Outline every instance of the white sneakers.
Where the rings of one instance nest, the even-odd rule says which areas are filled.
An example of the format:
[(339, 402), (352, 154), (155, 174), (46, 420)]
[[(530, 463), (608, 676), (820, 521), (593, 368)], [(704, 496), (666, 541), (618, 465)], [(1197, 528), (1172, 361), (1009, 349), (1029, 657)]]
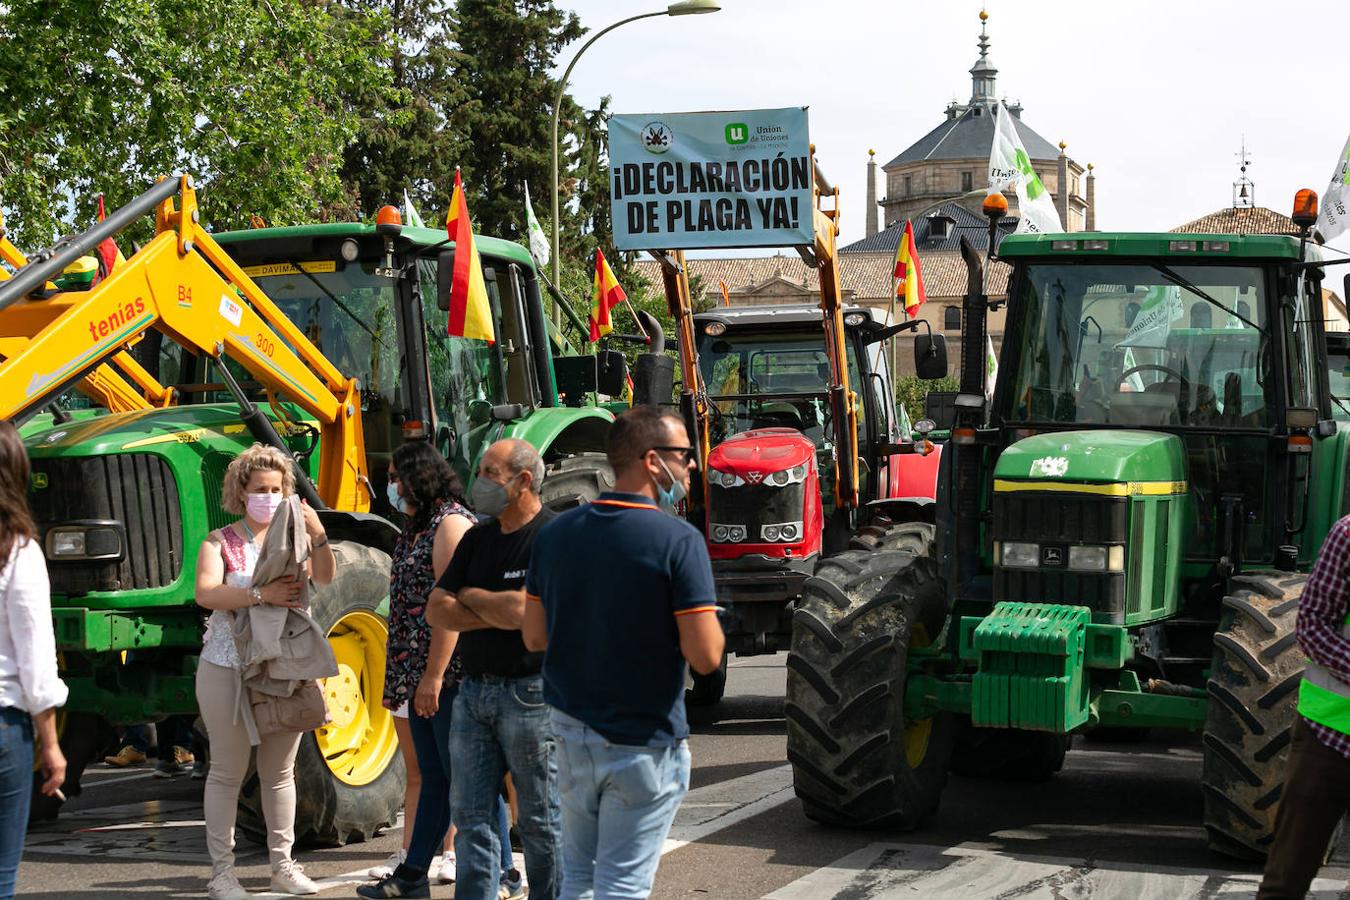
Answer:
[(454, 852), (447, 852), (433, 860), (428, 875), (429, 880), (435, 881), (441, 884), (452, 884), (456, 881), (457, 864)]
[(393, 853), (381, 864), (371, 868), (367, 873), (368, 877), (378, 880), (385, 878), (391, 875), (396, 867), (406, 861), (407, 854), (405, 849), (400, 848)]
[(212, 900), (247, 900), (252, 896), (242, 886), (232, 870), (226, 870), (214, 875), (208, 884), (208, 897)]
[(301, 866), (293, 860), (285, 860), (273, 870), (271, 881), (271, 891), (278, 893), (296, 895), (310, 895), (319, 893), (319, 887), (315, 882), (306, 876)]

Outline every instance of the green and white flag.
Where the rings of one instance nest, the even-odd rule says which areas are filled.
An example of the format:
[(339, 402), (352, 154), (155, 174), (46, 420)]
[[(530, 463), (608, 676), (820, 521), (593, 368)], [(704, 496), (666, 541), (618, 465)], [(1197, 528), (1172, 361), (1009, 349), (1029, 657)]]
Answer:
[(412, 203), (406, 188), (404, 188), (403, 195), (404, 217), (408, 225), (412, 227), (425, 227), (424, 222), (416, 210)]
[(988, 177), (990, 193), (997, 191), (1006, 193), (1009, 187), (1015, 189), (1020, 217), (1015, 233), (1055, 233), (1064, 231), (1052, 198), (1034, 168), (1016, 130), (1012, 117), (1000, 100), (997, 111), (995, 133), (991, 149)]
[(1346, 143), (1336, 164), (1330, 183), (1321, 200), (1320, 209), (1316, 227), (1326, 241), (1330, 241), (1350, 228), (1350, 186), (1350, 138)]
[(1117, 346), (1132, 347), (1165, 348), (1172, 324), (1183, 317), (1183, 306), (1180, 289), (1172, 285), (1158, 285), (1148, 289), (1137, 313), (1125, 337)]
[(528, 249), (532, 257), (540, 267), (547, 266), (551, 260), (550, 244), (533, 210), (528, 187), (528, 182), (524, 186), (528, 241)]
[(998, 372), (998, 363), (991, 336), (987, 333), (986, 338), (987, 344), (985, 374), (985, 386), (984, 391), (987, 402), (991, 403)]

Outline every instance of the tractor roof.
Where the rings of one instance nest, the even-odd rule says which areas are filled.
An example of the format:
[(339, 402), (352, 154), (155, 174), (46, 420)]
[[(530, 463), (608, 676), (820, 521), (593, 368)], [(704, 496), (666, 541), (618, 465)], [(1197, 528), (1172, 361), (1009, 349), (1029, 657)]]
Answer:
[[(998, 254), (1001, 259), (1066, 256), (1080, 262), (1091, 257), (1169, 257), (1180, 263), (1190, 260), (1222, 261), (1232, 259), (1276, 259), (1299, 260), (1300, 239), (1292, 235), (1235, 235), (1164, 233), (1078, 232), (1061, 234), (1024, 234), (1007, 236), (999, 246)], [(1307, 250), (1309, 260), (1321, 259), (1320, 253), (1315, 245), (1309, 244)], [(1104, 242), (1105, 247), (1084, 248), (1084, 241)]]
[[(788, 327), (798, 325), (819, 325), (822, 313), (818, 305), (794, 305), (738, 307), (721, 307), (695, 314), (694, 319), (700, 324), (713, 321), (723, 322), (731, 329), (762, 327)], [(883, 322), (888, 315), (883, 311), (861, 306), (846, 306), (843, 311), (845, 316), (860, 314), (866, 317), (866, 321)]]
[[(286, 239), (358, 237), (376, 234), (375, 225), (370, 223), (331, 223), (321, 224), (253, 229), (224, 232), (211, 236), (219, 243), (226, 246), (250, 241)], [(475, 234), (475, 242), (480, 254), (510, 260), (532, 269), (534, 265), (524, 247), (514, 242)], [(404, 226), (400, 236), (416, 245), (429, 247), (444, 242), (447, 234), (444, 229)], [(444, 246), (451, 249), (454, 245), (448, 242)]]

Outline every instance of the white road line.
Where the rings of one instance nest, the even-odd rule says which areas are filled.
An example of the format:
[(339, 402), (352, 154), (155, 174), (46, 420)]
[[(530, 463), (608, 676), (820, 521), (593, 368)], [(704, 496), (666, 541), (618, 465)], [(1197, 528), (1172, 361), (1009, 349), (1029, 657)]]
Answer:
[(152, 771), (143, 771), (129, 774), (124, 774), (107, 778), (83, 779), (80, 786), (87, 789), (137, 780), (140, 780), (152, 777)]
[(782, 765), (693, 790), (687, 794), (676, 816), (674, 824), (663, 848), (663, 855), (730, 826), (784, 804), (793, 798), (791, 765)]
[[(765, 900), (823, 900), (843, 896), (885, 900), (922, 896), (940, 898), (1012, 896), (1029, 900), (1090, 897), (1198, 898), (1204, 896), (1253, 897), (1260, 880), (1259, 874), (1214, 868), (1190, 868), (1021, 853), (1013, 854), (983, 845), (965, 844), (950, 848), (916, 844), (873, 843), (767, 895)], [(1325, 870), (1313, 884), (1310, 898), (1338, 898), (1345, 883), (1344, 870)]]

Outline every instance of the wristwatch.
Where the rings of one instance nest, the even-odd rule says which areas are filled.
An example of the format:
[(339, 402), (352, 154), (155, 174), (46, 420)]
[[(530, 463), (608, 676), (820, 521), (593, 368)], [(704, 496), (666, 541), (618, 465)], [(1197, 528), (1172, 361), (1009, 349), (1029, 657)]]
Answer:
[(250, 599), (250, 605), (255, 606), (259, 606), (264, 604), (261, 589), (260, 587), (250, 587), (248, 590), (248, 595)]

